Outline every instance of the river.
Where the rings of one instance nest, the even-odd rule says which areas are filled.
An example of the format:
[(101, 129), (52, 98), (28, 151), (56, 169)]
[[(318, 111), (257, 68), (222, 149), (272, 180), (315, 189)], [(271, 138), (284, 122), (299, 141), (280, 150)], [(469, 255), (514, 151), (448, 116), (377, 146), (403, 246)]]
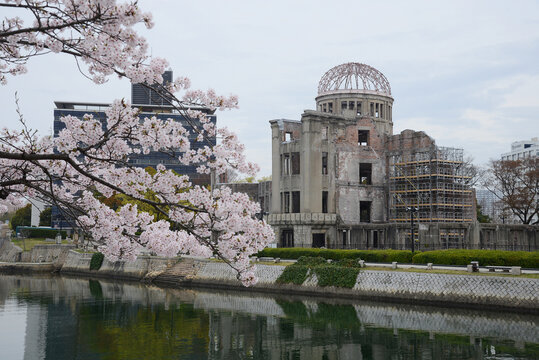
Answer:
[(166, 289), (137, 283), (96, 280), (57, 276), (0, 275), (0, 359), (49, 359), (53, 360), (82, 359), (329, 359), (539, 359), (539, 316), (523, 314), (357, 301), (331, 301), (311, 298), (252, 294), (245, 292), (217, 292), (206, 289)]

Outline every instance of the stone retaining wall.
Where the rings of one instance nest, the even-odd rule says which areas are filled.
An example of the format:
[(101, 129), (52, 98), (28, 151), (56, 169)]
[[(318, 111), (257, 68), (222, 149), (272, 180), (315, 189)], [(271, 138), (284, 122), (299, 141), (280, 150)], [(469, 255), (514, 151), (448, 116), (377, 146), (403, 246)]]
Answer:
[[(276, 265), (258, 265), (256, 271), (259, 281), (253, 288), (265, 291), (320, 295), (324, 296), (372, 299), (400, 300), (417, 302), (467, 306), (474, 305), (495, 308), (516, 308), (537, 313), (539, 309), (539, 279), (520, 278), (497, 276), (458, 275), (388, 271), (376, 271), (362, 270), (358, 275), (355, 286), (351, 289), (330, 287), (319, 287), (316, 275), (309, 276), (301, 286), (276, 284), (276, 280), (282, 272), (285, 267)], [(190, 276), (189, 282), (194, 285), (225, 288), (230, 287), (244, 289), (237, 279), (233, 270), (223, 263), (202, 261), (197, 265), (197, 273)], [(160, 282), (158, 277), (155, 282)]]
[(53, 263), (57, 266), (60, 266), (64, 263), (69, 251), (75, 248), (75, 245), (42, 244), (36, 245), (29, 251), (23, 251), (20, 247), (16, 246), (10, 241), (4, 241), (0, 248), (0, 262), (13, 262), (36, 263), (48, 262)]
[(92, 254), (83, 254), (70, 250), (66, 257), (64, 264), (61, 269), (61, 273), (82, 273), (94, 276), (140, 280), (146, 276), (154, 272), (162, 272), (178, 260), (175, 259), (147, 256), (139, 256), (134, 262), (118, 261), (114, 262), (104, 259), (100, 270), (90, 270), (90, 263)]
[[(351, 289), (331, 287), (319, 287), (316, 276), (309, 276), (302, 285), (277, 284), (276, 281), (283, 271), (285, 266), (273, 265), (258, 265), (255, 273), (259, 280), (257, 284), (251, 288), (246, 288), (237, 280), (235, 271), (226, 264), (221, 262), (188, 258), (176, 259), (142, 256), (133, 262), (111, 262), (105, 259), (100, 270), (89, 270), (91, 254), (83, 254), (67, 249), (60, 272), (70, 274), (82, 274), (101, 277), (152, 281), (158, 285), (177, 287), (196, 286), (211, 288), (234, 289), (246, 291), (258, 291), (275, 293), (373, 300), (401, 301), (419, 303), (430, 303), (447, 306), (503, 308), (529, 312), (539, 313), (539, 279), (496, 276), (456, 275), (391, 271), (378, 271), (362, 270), (358, 275), (355, 286)], [(61, 250), (48, 247), (46, 254), (51, 258)], [(35, 254), (44, 254), (45, 250), (38, 249)]]

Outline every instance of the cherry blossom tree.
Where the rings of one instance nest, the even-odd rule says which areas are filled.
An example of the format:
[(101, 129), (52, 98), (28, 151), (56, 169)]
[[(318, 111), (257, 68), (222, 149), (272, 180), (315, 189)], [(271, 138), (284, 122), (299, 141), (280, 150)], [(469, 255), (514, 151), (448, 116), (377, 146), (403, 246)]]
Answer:
[[(271, 227), (254, 216), (260, 212), (259, 204), (250, 201), (245, 194), (231, 192), (229, 188), (212, 189), (192, 185), (188, 176), (175, 174), (161, 165), (151, 174), (128, 163), (130, 155), (155, 151), (165, 152), (186, 165), (195, 165), (198, 172), (217, 176), (232, 169), (253, 176), (258, 170), (257, 166), (246, 161), (243, 149), (235, 134), (224, 128), (218, 128), (199, 107), (224, 110), (237, 107), (237, 97), (217, 95), (214, 91), (191, 90), (189, 78), (181, 77), (169, 84), (163, 84), (162, 74), (169, 65), (165, 59), (149, 57), (147, 41), (134, 30), (134, 26), (142, 23), (148, 28), (152, 27), (151, 15), (140, 10), (136, 2), (118, 3), (114, 0), (0, 0), (0, 7), (20, 15), (3, 19), (0, 32), (0, 83), (4, 84), (27, 71), (27, 62), (31, 58), (52, 53), (71, 55), (82, 73), (98, 84), (105, 83), (110, 76), (118, 76), (151, 88), (167, 99), (186, 120), (187, 126), (171, 119), (162, 121), (152, 117), (141, 119), (138, 110), (124, 100), (116, 100), (106, 111), (106, 127), (89, 113), (80, 118), (69, 116), (64, 117), (65, 128), (55, 138), (41, 136), (31, 129), (20, 114), (21, 129), (2, 129), (0, 133), (0, 213), (13, 205), (20, 205), (25, 197), (42, 197), (65, 210), (100, 246), (100, 250), (111, 260), (132, 260), (143, 249), (165, 256), (184, 254), (203, 256), (217, 255), (237, 271), (239, 279), (247, 286), (257, 282), (248, 257), (264, 248), (274, 237)], [(97, 199), (120, 194), (135, 200), (115, 210)], [(138, 209), (141, 203), (151, 207), (153, 213), (163, 214), (170, 221), (158, 220), (151, 213)], [(201, 145), (194, 150), (189, 135), (194, 135)], [(220, 141), (214, 146), (209, 139), (216, 136)]]

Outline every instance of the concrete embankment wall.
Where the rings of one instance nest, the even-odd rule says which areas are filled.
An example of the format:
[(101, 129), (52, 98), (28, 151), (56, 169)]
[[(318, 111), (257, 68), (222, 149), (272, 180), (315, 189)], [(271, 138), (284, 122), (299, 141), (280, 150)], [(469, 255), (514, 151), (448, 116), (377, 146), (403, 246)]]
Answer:
[[(539, 279), (520, 278), (497, 276), (455, 275), (390, 271), (376, 271), (362, 270), (358, 275), (355, 286), (351, 289), (318, 286), (318, 280), (314, 274), (309, 276), (302, 285), (283, 285), (275, 283), (285, 266), (267, 265), (258, 265), (256, 272), (259, 281), (253, 288), (268, 292), (291, 293), (335, 297), (357, 298), (428, 303), (444, 305), (488, 307), (495, 308), (516, 308), (528, 311), (539, 312)], [(208, 286), (220, 288), (232, 288), (245, 289), (236, 278), (234, 271), (224, 263), (192, 260), (195, 264), (195, 273), (188, 274), (182, 282), (187, 282), (195, 286)], [(161, 277), (156, 277), (155, 282), (159, 284)]]
[(29, 251), (24, 251), (19, 247), (8, 241), (4, 241), (0, 246), (0, 262), (19, 263), (17, 262), (26, 263), (52, 263), (56, 266), (59, 267), (63, 265), (69, 251), (75, 248), (75, 245), (62, 245), (50, 244), (36, 245)]
[(235, 271), (223, 262), (186, 258), (165, 258), (146, 256), (139, 256), (135, 262), (111, 262), (105, 259), (99, 270), (90, 270), (91, 254), (82, 254), (69, 249), (65, 250), (55, 248), (52, 244), (46, 248), (37, 247), (36, 252), (29, 258), (36, 259), (62, 261), (61, 273), (80, 274), (97, 277), (152, 281), (157, 285), (177, 287), (191, 286), (218, 289), (231, 289), (275, 293), (284, 293), (323, 297), (380, 300), (419, 303), (427, 303), (445, 306), (478, 307), (500, 308), (539, 313), (539, 279), (496, 276), (456, 275), (391, 271), (376, 271), (364, 270), (360, 271), (353, 288), (318, 287), (318, 280), (314, 274), (310, 275), (302, 285), (278, 284), (277, 280), (286, 267), (277, 265), (258, 265), (256, 271), (259, 282), (251, 288), (246, 288), (237, 280)]
[(134, 262), (126, 262), (120, 261), (114, 262), (104, 259), (100, 270), (90, 270), (90, 263), (92, 254), (83, 254), (73, 251), (68, 251), (65, 261), (60, 271), (67, 274), (84, 274), (94, 276), (110, 278), (118, 278), (134, 280), (140, 280), (146, 277), (163, 272), (166, 268), (171, 266), (179, 260), (177, 259), (165, 258), (149, 256), (139, 256)]

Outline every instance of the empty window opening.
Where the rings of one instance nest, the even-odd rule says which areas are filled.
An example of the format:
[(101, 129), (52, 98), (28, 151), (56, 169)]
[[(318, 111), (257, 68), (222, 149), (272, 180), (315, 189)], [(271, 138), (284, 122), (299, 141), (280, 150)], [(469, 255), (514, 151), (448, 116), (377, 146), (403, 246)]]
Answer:
[(325, 234), (323, 233), (313, 233), (312, 236), (312, 248), (320, 248), (325, 246)]
[(292, 175), (296, 175), (300, 174), (300, 153), (298, 152), (292, 152), (291, 155), (291, 173)]
[(334, 103), (330, 102), (328, 104), (328, 112), (331, 113), (333, 112), (333, 104)]
[(369, 144), (369, 130), (358, 130), (358, 145), (361, 146), (368, 146)]
[(361, 102), (357, 102), (357, 105), (356, 112), (358, 116), (361, 116)]
[(327, 152), (323, 152), (322, 155), (322, 173), (323, 175), (327, 175), (328, 173), (328, 154)]
[(281, 233), (281, 247), (294, 247), (294, 234), (293, 229), (283, 229)]
[(370, 116), (374, 116), (374, 103), (370, 103)]
[(379, 118), (379, 105), (377, 102), (375, 105), (375, 117), (378, 118)]
[(321, 133), (322, 137), (323, 140), (327, 140), (328, 138), (328, 127), (322, 127)]
[(282, 195), (282, 212), (285, 213), (289, 213), (290, 211), (290, 193), (288, 192), (283, 192)]
[(349, 101), (348, 104), (349, 109), (353, 110), (354, 108), (354, 106), (355, 102), (353, 101)]
[(326, 104), (323, 104), (322, 106), (322, 110), (323, 112), (327, 112), (327, 108)]
[(292, 213), (300, 213), (300, 192), (298, 191), (293, 191), (292, 194)]
[(360, 222), (370, 222), (371, 220), (371, 201), (360, 201)]
[(372, 183), (372, 164), (370, 163), (360, 163), (359, 169), (359, 173), (360, 183), (364, 185), (371, 185)]
[(292, 132), (285, 132), (285, 141), (288, 142), (292, 140)]
[(344, 230), (342, 232), (342, 244), (343, 248), (346, 248), (347, 246), (347, 232), (348, 231)]
[(380, 118), (384, 118), (384, 114), (383, 116), (384, 113), (383, 108), (384, 110), (384, 105), (382, 104), (380, 104)]
[(328, 213), (328, 193), (327, 191), (323, 191), (322, 194), (322, 213)]
[(290, 168), (291, 170), (290, 161), (290, 154), (283, 154), (282, 170), (282, 174), (285, 175), (290, 175)]
[(378, 236), (378, 231), (374, 231), (373, 234), (373, 248), (377, 248), (379, 247), (378, 244), (378, 240), (379, 234)]
[(347, 104), (348, 105), (347, 101), (342, 101), (341, 104), (341, 108), (342, 110), (346, 110), (348, 108)]

